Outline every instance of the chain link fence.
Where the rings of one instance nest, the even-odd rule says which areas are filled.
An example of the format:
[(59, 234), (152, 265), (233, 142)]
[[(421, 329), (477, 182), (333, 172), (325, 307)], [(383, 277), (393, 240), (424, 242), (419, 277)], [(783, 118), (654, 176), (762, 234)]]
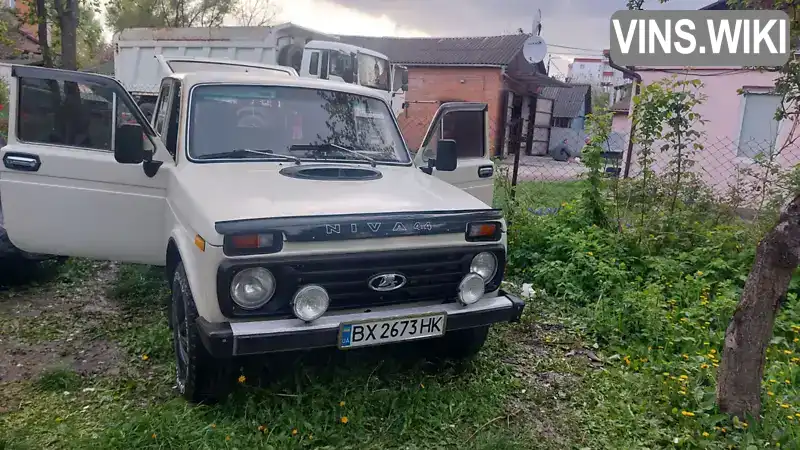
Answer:
[[(800, 170), (794, 169), (800, 162), (800, 147), (793, 142), (706, 136), (695, 137), (689, 142), (656, 141), (649, 146), (649, 150), (636, 143), (631, 144), (627, 132), (613, 131), (601, 147), (602, 169), (606, 177), (625, 181), (641, 180), (646, 174), (658, 179), (669, 179), (673, 182), (705, 193), (716, 201), (726, 203), (739, 209), (757, 211), (785, 200), (800, 184)], [(525, 195), (528, 203), (540, 204), (544, 208), (556, 206), (566, 199), (572, 199), (579, 192), (589, 170), (585, 162), (588, 138), (582, 131), (560, 129), (557, 140), (551, 139), (548, 155), (532, 156), (523, 153), (506, 155), (497, 159), (499, 181), (513, 188), (514, 195)]]

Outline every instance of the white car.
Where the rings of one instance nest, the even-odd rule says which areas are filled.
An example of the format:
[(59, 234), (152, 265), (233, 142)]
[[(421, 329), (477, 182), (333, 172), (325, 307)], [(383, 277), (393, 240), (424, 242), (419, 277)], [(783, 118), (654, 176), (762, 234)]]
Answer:
[[(481, 195), (492, 175), (476, 149), (486, 144), (485, 126), (472, 143), (438, 138), (441, 121), (459, 112), (463, 124), (485, 123), (486, 104), (443, 104), (417, 157), (428, 162), (420, 168), (410, 156), (387, 101), (367, 88), (348, 84), (286, 77), (212, 71), (172, 75), (164, 79), (151, 125), (128, 93), (116, 80), (101, 75), (14, 65), (10, 94), (9, 141), (1, 153), (0, 190), (6, 227), (11, 243), (25, 251), (165, 266), (172, 293), (170, 304), (179, 391), (192, 402), (224, 398), (232, 378), (232, 357), (324, 347), (353, 348), (429, 338), (442, 356), (465, 357), (479, 352), (491, 324), (519, 320), (525, 303), (501, 290), (506, 256), (506, 226), (501, 212), (465, 190)], [(54, 89), (51, 101), (34, 101), (29, 89), (44, 81)], [(458, 146), (470, 147), (465, 175), (458, 179)], [(84, 102), (82, 85), (111, 102)]]

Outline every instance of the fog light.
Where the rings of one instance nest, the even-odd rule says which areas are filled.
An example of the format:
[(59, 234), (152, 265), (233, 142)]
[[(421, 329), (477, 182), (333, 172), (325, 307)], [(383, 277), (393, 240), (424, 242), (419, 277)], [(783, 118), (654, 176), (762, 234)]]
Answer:
[(476, 273), (482, 277), (485, 283), (489, 283), (495, 275), (497, 270), (497, 258), (493, 253), (485, 252), (481, 252), (474, 257), (471, 263), (470, 272)]
[(484, 280), (478, 273), (468, 273), (462, 280), (459, 285), (458, 292), (458, 300), (464, 305), (470, 305), (475, 303), (481, 299), (485, 292), (485, 285)]
[(261, 267), (255, 267), (242, 270), (233, 277), (230, 288), (231, 297), (236, 304), (242, 308), (251, 310), (260, 308), (270, 300), (274, 294), (276, 285), (274, 277), (270, 271)]
[(299, 319), (309, 322), (317, 319), (325, 313), (329, 305), (330, 300), (327, 292), (322, 286), (316, 285), (308, 285), (299, 289), (295, 294), (293, 298), (292, 305), (294, 313)]

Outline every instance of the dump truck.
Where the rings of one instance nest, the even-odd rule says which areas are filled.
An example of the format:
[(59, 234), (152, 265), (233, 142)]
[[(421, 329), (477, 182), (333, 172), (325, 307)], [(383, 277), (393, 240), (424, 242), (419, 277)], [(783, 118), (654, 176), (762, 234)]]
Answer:
[[(375, 51), (338, 42), (338, 37), (287, 23), (270, 27), (158, 28), (130, 28), (117, 33), (113, 39), (115, 76), (134, 97), (145, 114), (149, 117), (154, 110), (161, 79), (169, 74), (183, 70), (166, 69), (157, 56), (166, 57), (175, 64), (188, 65), (203, 59), (226, 59), (255, 66), (278, 66), (292, 68), (300, 77), (323, 79), (359, 85), (380, 91), (391, 105), (395, 115), (403, 109), (404, 93), (407, 89), (407, 68), (394, 64), (384, 55)], [(230, 68), (242, 71), (243, 65), (238, 63)], [(197, 71), (192, 67), (185, 71)]]

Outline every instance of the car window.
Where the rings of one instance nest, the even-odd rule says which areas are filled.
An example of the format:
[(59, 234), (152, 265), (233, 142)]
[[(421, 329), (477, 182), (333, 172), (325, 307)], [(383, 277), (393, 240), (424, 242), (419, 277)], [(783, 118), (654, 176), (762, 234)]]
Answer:
[[(115, 98), (115, 94), (112, 89), (68, 81), (39, 79), (20, 77), (17, 119), (17, 137), (20, 141), (82, 148), (101, 151), (112, 151), (116, 127), (130, 121), (133, 116), (124, 103)], [(153, 143), (146, 139), (146, 150), (154, 151)]]
[(331, 149), (331, 145), (345, 148), (381, 162), (408, 163), (410, 159), (391, 112), (385, 103), (375, 98), (336, 91), (280, 86), (207, 85), (194, 88), (191, 95), (188, 151), (191, 158), (205, 159), (216, 153), (241, 149), (268, 150), (275, 153), (310, 159), (354, 160), (359, 157), (341, 149)]
[(156, 118), (154, 124), (154, 129), (159, 135), (163, 136), (165, 130), (164, 129), (165, 121), (167, 117), (170, 100), (169, 94), (171, 83), (168, 81), (163, 83), (160, 92), (158, 100), (159, 104), (156, 113)]

